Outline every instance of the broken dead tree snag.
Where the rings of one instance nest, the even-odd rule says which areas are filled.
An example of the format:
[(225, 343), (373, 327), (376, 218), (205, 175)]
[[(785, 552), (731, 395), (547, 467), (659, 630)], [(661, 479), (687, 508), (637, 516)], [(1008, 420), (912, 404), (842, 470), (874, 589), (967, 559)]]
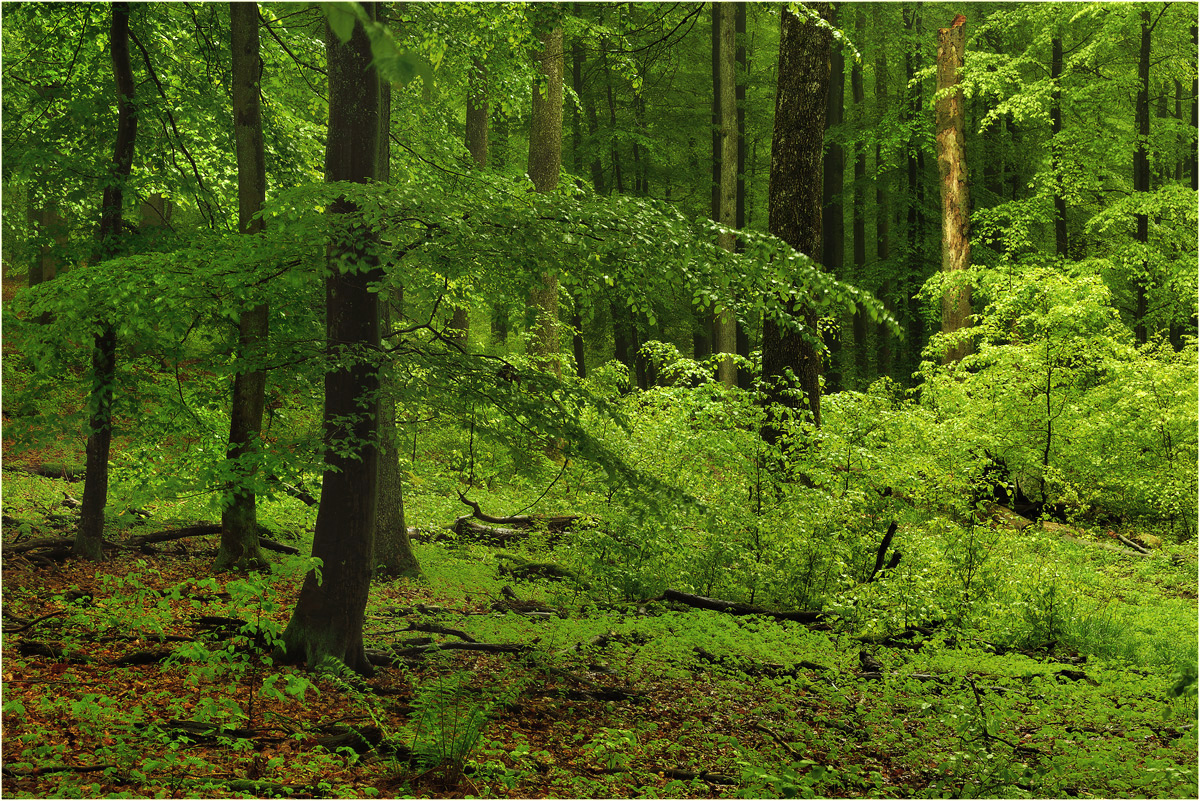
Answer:
[(667, 589), (659, 596), (649, 600), (670, 601), (684, 604), (691, 607), (736, 615), (759, 615), (808, 624), (821, 622), (826, 617), (824, 613), (817, 611), (787, 611), (771, 610), (749, 604), (700, 596)]

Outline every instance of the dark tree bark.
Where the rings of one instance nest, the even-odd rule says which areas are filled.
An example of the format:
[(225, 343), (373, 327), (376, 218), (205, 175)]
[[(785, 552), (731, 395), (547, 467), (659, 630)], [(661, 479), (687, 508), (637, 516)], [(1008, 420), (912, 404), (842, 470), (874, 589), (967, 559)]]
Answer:
[[(343, 198), (330, 205), (337, 232), (328, 252), (330, 273), (326, 280), (327, 351), (331, 367), (325, 378), (324, 442), (326, 448), (321, 500), (314, 537), (313, 556), (322, 560), (320, 581), (313, 570), (306, 577), (290, 623), (283, 633), (283, 658), (288, 661), (304, 660), (313, 669), (332, 657), (362, 675), (374, 672), (363, 650), (362, 630), (372, 571), (376, 510), (379, 453), (377, 449), (379, 372), (374, 356), (380, 343), (379, 305), (371, 286), (383, 278), (369, 230), (354, 221), (358, 208)], [(379, 78), (372, 65), (371, 45), (361, 23), (356, 23), (351, 38), (343, 44), (327, 25), (325, 36), (329, 85), (329, 128), (325, 164), (327, 180), (365, 182), (376, 178), (380, 107)], [(374, 15), (374, 4), (364, 7)]]
[[(906, 357), (907, 366), (911, 369), (919, 363), (926, 336), (923, 309), (917, 294), (925, 278), (925, 183), (924, 145), (918, 133), (914, 133), (908, 142), (906, 199), (907, 203), (906, 227), (907, 231), (907, 284), (905, 288)], [(923, 117), (922, 83), (914, 81), (920, 63), (914, 47), (905, 48), (905, 73), (906, 101), (903, 108), (905, 122), (911, 123)], [(902, 6), (903, 21), (910, 42), (922, 37), (921, 3), (912, 7)]]
[[(563, 31), (560, 22), (555, 21), (541, 34), (541, 49), (535, 57), (538, 69), (545, 78), (544, 88), (534, 84), (532, 105), (528, 172), (537, 192), (549, 192), (557, 187), (561, 163), (564, 64)], [(529, 305), (536, 316), (529, 343), (529, 354), (541, 367), (561, 377), (561, 363), (559, 358), (558, 309), (558, 279), (556, 274), (548, 271), (542, 274), (540, 283), (530, 291)]]
[[(845, 60), (840, 47), (832, 47), (830, 54), (830, 72), (826, 102), (826, 133), (824, 137), (827, 144), (824, 155), (822, 203), (823, 209), (820, 261), (825, 270), (841, 277), (843, 271), (845, 256), (844, 192), (845, 151), (840, 141), (830, 141), (828, 128), (844, 123), (844, 70)], [(833, 317), (832, 328), (824, 337), (827, 349), (825, 379), (826, 392), (837, 392), (844, 388), (841, 359), (841, 317)], [(838, 28), (838, 5), (833, 5), (829, 22)]]
[[(861, 137), (856, 137), (853, 170), (854, 174), (852, 220), (852, 257), (855, 280), (860, 288), (867, 286), (866, 263), (866, 171), (867, 153), (866, 146)], [(869, 384), (869, 353), (867, 345), (867, 314), (862, 308), (856, 308), (853, 315), (852, 329), (854, 345), (855, 386), (860, 389)], [(852, 98), (856, 125), (861, 128), (865, 119), (864, 107), (865, 97), (862, 64), (855, 61), (851, 71)], [(855, 12), (855, 36), (858, 41), (865, 41), (866, 35), (865, 15), (861, 6)]]
[[(215, 570), (235, 569), (244, 570), (258, 569), (266, 565), (259, 543), (256, 512), (256, 495), (251, 485), (258, 468), (258, 440), (262, 425), (266, 376), (265, 369), (252, 367), (263, 357), (268, 334), (268, 306), (259, 304), (240, 314), (238, 355), (250, 369), (239, 370), (234, 380), (227, 458), (233, 465), (236, 477), (226, 488), (228, 503), (222, 514), (221, 544), (214, 565)], [(265, 202), (266, 190), (265, 155), (259, 89), (262, 73), (258, 33), (258, 4), (252, 3), (231, 3), (232, 85), (235, 143), (238, 163), (239, 231), (246, 235), (254, 235), (264, 228), (262, 220), (254, 217)]]
[[(777, 95), (768, 196), (768, 230), (802, 253), (812, 256), (820, 252), (822, 231), (822, 144), (825, 127), (825, 110), (830, 77), (831, 33), (786, 10), (782, 15)], [(802, 333), (784, 328), (768, 317), (763, 324), (762, 370), (766, 401), (797, 409), (800, 404), (787, 390), (793, 386), (803, 392), (815, 425), (820, 426), (820, 400), (821, 348), (815, 311), (803, 304), (789, 301), (787, 312), (803, 325)], [(783, 425), (772, 416), (761, 432), (767, 443), (776, 444), (783, 432)], [(814, 5), (827, 20), (831, 11), (828, 2)]]
[[(399, 434), (396, 423), (396, 381), (391, 361), (385, 361), (381, 366), (381, 384), (379, 418), (380, 455), (373, 566), (376, 575), (391, 578), (417, 578), (421, 576), (421, 569), (412, 548), (406, 524), (403, 495), (403, 477), (399, 461)], [(380, 81), (379, 147), (376, 168), (377, 181), (388, 184), (390, 174), (391, 85), (386, 81)], [(402, 289), (392, 295), (379, 297), (380, 329), (382, 333), (391, 333), (393, 320), (400, 315)], [(380, 7), (380, 22), (384, 21), (382, 7)]]
[[(718, 31), (713, 43), (717, 50), (714, 54), (717, 69), (714, 75), (714, 102), (717, 109), (718, 128), (715, 143), (720, 149), (714, 153), (718, 173), (717, 202), (715, 220), (728, 229), (733, 229), (736, 223), (738, 141), (736, 111), (735, 48), (735, 15), (732, 5), (712, 3), (712, 16)], [(736, 317), (730, 309), (719, 308), (715, 316), (715, 351), (719, 354), (736, 354)], [(718, 380), (729, 388), (737, 385), (736, 363), (732, 359), (724, 358), (718, 362)], [(736, 249), (736, 235), (730, 231), (719, 236), (719, 246), (731, 253)]]
[[(737, 2), (733, 4), (735, 11), (735, 33), (737, 40), (735, 59), (737, 65), (735, 95), (737, 107), (737, 124), (738, 154), (735, 226), (739, 231), (747, 225), (745, 193), (746, 158), (747, 152), (745, 127), (746, 105), (746, 88), (749, 66), (746, 43), (747, 33), (747, 2)], [(739, 356), (748, 361), (750, 356), (750, 340), (746, 322), (738, 320), (736, 324), (736, 349)], [(745, 391), (753, 388), (754, 372), (747, 366), (738, 366), (737, 385)]]
[[(55, 252), (55, 246), (60, 248), (66, 245), (68, 240), (65, 223), (54, 201), (47, 201), (42, 207), (30, 209), (30, 217), (39, 233), (42, 242), (34, 259), (30, 266), (28, 276), (28, 286), (32, 287), (40, 283), (54, 279), (59, 271), (59, 260)], [(53, 240), (55, 244), (51, 245), (49, 240)]]
[[(1197, 147), (1197, 138), (1200, 133), (1200, 76), (1193, 79), (1191, 110), (1191, 119), (1192, 137), (1190, 155), (1188, 162), (1188, 171), (1190, 178), (1190, 185), (1193, 190), (1200, 190), (1200, 151)], [(1193, 25), (1190, 30), (1194, 49), (1200, 48), (1200, 26)]]
[[(942, 202), (942, 271), (956, 280), (946, 289), (942, 298), (942, 333), (952, 333), (969, 326), (970, 307), (970, 287), (959, 280), (970, 267), (969, 204), (967, 169), (964, 144), (965, 108), (959, 72), (963, 64), (966, 38), (964, 25), (960, 24), (938, 29), (937, 82), (939, 97), (937, 104), (937, 149)], [(956, 362), (974, 350), (969, 342), (963, 342), (948, 349), (943, 358), (945, 364)]]
[(1055, 189), (1054, 201), (1055, 213), (1055, 252), (1059, 258), (1066, 259), (1068, 254), (1068, 235), (1066, 215), (1066, 201), (1062, 183), (1061, 168), (1062, 97), (1060, 81), (1062, 77), (1063, 62), (1062, 39), (1058, 35), (1052, 39), (1051, 78), (1054, 83), (1051, 98), (1051, 120), (1053, 140), (1051, 150), (1051, 167)]
[[(581, 101), (583, 108), (583, 115), (586, 121), (588, 134), (594, 149), (599, 129), (595, 100), (592, 92), (585, 91), (583, 75), (584, 52), (581, 42), (577, 41), (573, 43), (573, 87)], [(602, 162), (598, 150), (593, 149), (589, 163), (589, 168), (592, 184), (595, 192), (602, 195), (606, 191), (604, 181)]]
[[(1135, 127), (1139, 138), (1133, 161), (1133, 188), (1135, 192), (1150, 192), (1150, 166), (1148, 150), (1148, 139), (1150, 132), (1150, 115), (1149, 84), (1152, 28), (1149, 7), (1143, 7), (1141, 11), (1141, 34), (1138, 67), (1138, 79), (1135, 112)], [(1148, 311), (1147, 278), (1148, 263), (1143, 259), (1139, 275), (1134, 276), (1135, 307), (1134, 328), (1135, 340), (1140, 345), (1148, 342), (1148, 333), (1145, 320)], [(1149, 243), (1148, 214), (1137, 214), (1135, 240), (1143, 246)]]
[[(879, 296), (888, 312), (895, 314), (895, 306), (892, 294), (892, 284), (890, 258), (890, 226), (892, 210), (889, 195), (891, 177), (885, 163), (885, 156), (881, 142), (877, 141), (875, 149), (876, 181), (876, 227), (877, 241), (876, 256), (880, 264), (887, 265), (885, 275), (880, 287)], [(881, 38), (878, 47), (875, 64), (876, 119), (881, 119), (888, 107), (889, 95), (886, 26), (878, 23), (877, 29)], [(877, 373), (887, 377), (892, 371), (893, 352), (892, 335), (886, 324), (881, 323), (876, 328), (877, 360)], [(886, 6), (876, 4), (874, 8), (878, 19), (882, 24), (882, 14)]]
[[(476, 167), (481, 170), (487, 169), (488, 163), (490, 106), (488, 87), (488, 75), (485, 66), (480, 59), (474, 59), (469, 70), (465, 122), (465, 143)], [(465, 346), (469, 339), (469, 311), (467, 307), (455, 305), (446, 334)]]
[[(103, 320), (94, 339), (92, 362), (92, 385), (89, 402), (89, 434), (86, 446), (86, 474), (79, 526), (73, 546), (73, 554), (92, 561), (102, 561), (104, 518), (108, 484), (108, 467), (112, 433), (112, 417), (116, 356), (116, 334), (111, 321)], [(102, 260), (119, 252), (123, 220), (124, 185), (130, 175), (137, 132), (137, 113), (134, 106), (135, 88), (129, 53), (129, 4), (125, 2), (112, 3), (109, 45), (118, 97), (118, 118), (114, 154), (102, 200), (101, 221), (98, 233), (97, 257)]]

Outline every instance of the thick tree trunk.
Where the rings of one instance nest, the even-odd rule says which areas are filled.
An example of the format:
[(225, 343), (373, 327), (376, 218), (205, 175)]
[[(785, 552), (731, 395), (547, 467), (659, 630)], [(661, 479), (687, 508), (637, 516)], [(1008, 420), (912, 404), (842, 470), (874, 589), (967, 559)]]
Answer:
[[(823, 136), (827, 144), (824, 154), (822, 204), (823, 208), (821, 250), (819, 260), (826, 271), (842, 276), (845, 256), (844, 193), (845, 152), (841, 143), (830, 141), (827, 133)], [(832, 47), (830, 54), (830, 71), (826, 101), (825, 128), (841, 125), (844, 119), (844, 58), (840, 47)], [(828, 352), (826, 357), (825, 392), (837, 392), (845, 387), (842, 367), (841, 316), (835, 316), (830, 321), (833, 329), (825, 334), (825, 342)], [(838, 5), (832, 5), (830, 22), (835, 28), (839, 26)]]
[[(735, 14), (732, 6), (712, 3), (712, 14), (719, 31), (714, 41), (718, 51), (714, 56), (718, 68), (714, 88), (714, 98), (718, 110), (719, 176), (717, 222), (731, 230), (736, 224), (738, 138), (737, 134), (735, 62)], [(720, 308), (716, 314), (716, 352), (720, 354), (736, 354), (736, 316), (727, 308)], [(731, 388), (737, 385), (736, 361), (723, 357), (718, 364), (718, 381)], [(732, 253), (736, 246), (736, 235), (731, 232), (720, 234), (718, 246)]]
[[(290, 622), (283, 635), (283, 658), (292, 662), (303, 658), (312, 669), (331, 659), (339, 660), (352, 670), (365, 674), (374, 672), (363, 650), (362, 628), (371, 579), (375, 532), (379, 453), (377, 449), (379, 370), (374, 358), (380, 342), (379, 305), (372, 287), (384, 277), (372, 257), (369, 231), (352, 222), (358, 208), (342, 198), (329, 207), (339, 231), (328, 251), (330, 274), (326, 280), (327, 352), (331, 367), (325, 378), (325, 469), (312, 553), (322, 561), (319, 581), (314, 570), (307, 575)], [(344, 43), (326, 26), (326, 48), (330, 93), (326, 180), (366, 182), (376, 177), (380, 108), (379, 79), (372, 65), (372, 48), (362, 25), (356, 23), (350, 40)]]
[[(768, 198), (769, 231), (802, 253), (812, 256), (820, 252), (822, 229), (822, 144), (825, 127), (825, 111), (830, 75), (831, 33), (786, 10), (782, 15), (778, 81)], [(802, 333), (786, 329), (768, 318), (763, 324), (762, 369), (766, 401), (795, 409), (800, 406), (789, 389), (802, 390), (815, 425), (820, 426), (821, 347), (815, 312), (802, 304), (790, 303), (787, 312), (803, 325)], [(772, 414), (761, 432), (765, 441), (775, 445), (784, 431), (783, 423)], [(831, 11), (827, 2), (815, 5), (826, 19)]]
[[(92, 360), (92, 385), (89, 403), (89, 435), (86, 446), (86, 474), (79, 526), (73, 548), (74, 554), (95, 562), (103, 559), (102, 545), (108, 482), (108, 467), (112, 433), (112, 416), (116, 355), (116, 335), (111, 321), (102, 321), (100, 331), (95, 335)], [(116, 140), (108, 184), (104, 189), (96, 255), (102, 260), (118, 252), (123, 220), (124, 185), (130, 174), (137, 131), (137, 115), (134, 105), (135, 87), (129, 55), (129, 4), (125, 2), (113, 3), (110, 31), (110, 50), (118, 98), (118, 119)]]
[[(1148, 153), (1148, 139), (1150, 132), (1150, 116), (1149, 85), (1152, 26), (1148, 6), (1141, 9), (1141, 36), (1138, 67), (1138, 79), (1135, 112), (1135, 125), (1138, 137), (1133, 163), (1133, 188), (1135, 192), (1149, 193), (1150, 189), (1150, 165)], [(1145, 319), (1148, 312), (1147, 277), (1148, 261), (1142, 260), (1140, 274), (1134, 277), (1135, 309), (1134, 328), (1135, 340), (1139, 345), (1148, 342), (1148, 332)], [(1149, 240), (1148, 214), (1136, 214), (1136, 241), (1145, 247)]]
[[(960, 24), (938, 30), (937, 83), (939, 98), (937, 102), (937, 146), (942, 205), (942, 270), (952, 280), (942, 296), (942, 332), (948, 334), (970, 326), (970, 287), (966, 284), (965, 273), (970, 268), (969, 205), (967, 170), (964, 142), (964, 101), (959, 73), (964, 61), (965, 27)], [(974, 351), (971, 342), (964, 341), (948, 349), (943, 358), (945, 364), (953, 363)]]
[[(246, 367), (235, 374), (227, 455), (237, 477), (226, 487), (227, 505), (222, 514), (221, 544), (214, 565), (215, 570), (235, 569), (246, 570), (262, 568), (267, 563), (259, 547), (256, 511), (256, 495), (251, 485), (259, 467), (258, 440), (262, 425), (266, 376), (265, 369), (253, 366), (263, 358), (268, 334), (268, 306), (259, 304), (239, 315), (238, 357)], [(261, 60), (259, 50), (257, 3), (230, 3), (232, 56), (232, 85), (235, 141), (238, 165), (239, 231), (245, 235), (254, 235), (263, 229), (263, 221), (254, 217), (265, 202), (266, 190), (265, 154), (260, 103)]]
[(1055, 213), (1055, 253), (1061, 259), (1066, 259), (1068, 255), (1068, 235), (1066, 215), (1066, 202), (1061, 173), (1062, 125), (1062, 96), (1060, 82), (1062, 78), (1063, 63), (1062, 38), (1057, 36), (1052, 39), (1051, 78), (1054, 83), (1051, 98), (1051, 120), (1053, 141), (1051, 147), (1051, 168), (1055, 189), (1054, 201)]
[[(564, 74), (563, 31), (560, 23), (556, 23), (542, 34), (540, 51), (536, 57), (537, 67), (545, 78), (544, 92), (535, 82), (533, 91), (528, 172), (537, 192), (549, 192), (557, 187), (561, 164), (563, 80)], [(559, 359), (558, 302), (559, 285), (557, 275), (549, 271), (542, 273), (540, 284), (530, 291), (529, 304), (536, 317), (529, 341), (529, 354), (540, 367), (561, 377), (561, 364)]]

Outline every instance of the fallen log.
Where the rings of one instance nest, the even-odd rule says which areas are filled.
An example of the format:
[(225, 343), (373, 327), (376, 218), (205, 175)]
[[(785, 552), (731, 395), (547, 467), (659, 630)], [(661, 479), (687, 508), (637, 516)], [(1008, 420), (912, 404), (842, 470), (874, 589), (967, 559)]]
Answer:
[(472, 509), (472, 516), (482, 522), (502, 526), (511, 526), (521, 528), (528, 528), (541, 525), (553, 532), (559, 532), (566, 529), (580, 517), (576, 515), (556, 516), (530, 515), (518, 515), (503, 517), (494, 517), (483, 512), (477, 502), (471, 501), (460, 492), (459, 497), (461, 501)]
[(226, 737), (236, 739), (251, 739), (257, 737), (259, 733), (257, 730), (231, 727), (224, 727), (214, 724), (172, 719), (168, 721), (164, 727), (168, 735), (174, 738), (183, 739), (195, 743), (215, 743), (219, 737)]
[(1120, 534), (1114, 534), (1115, 538), (1128, 547), (1145, 555), (1151, 555), (1151, 550), (1136, 542)]
[(697, 645), (693, 650), (697, 657), (703, 661), (731, 670), (737, 671), (751, 677), (781, 678), (785, 677), (794, 678), (799, 678), (798, 667), (791, 667), (778, 663), (768, 663), (746, 658), (716, 655)]
[(48, 478), (60, 479), (72, 483), (82, 482), (85, 478), (85, 470), (81, 468), (73, 468), (60, 464), (44, 464), (34, 467), (19, 467), (5, 468), (5, 472), (12, 472)]
[[(124, 549), (140, 549), (147, 545), (187, 538), (220, 534), (221, 524), (201, 523), (190, 526), (135, 536), (124, 542), (104, 541), (103, 547), (111, 550)], [(39, 556), (51, 558), (65, 558), (73, 548), (74, 540), (55, 537), (32, 540), (25, 543), (6, 545), (3, 550), (7, 553), (26, 553), (33, 550), (48, 549), (48, 552)], [(281, 543), (260, 535), (259, 542), (264, 549), (287, 554), (300, 554), (299, 548)]]
[(401, 658), (422, 656), (436, 651), (457, 650), (490, 653), (523, 653), (531, 650), (532, 646), (524, 644), (501, 643), (459, 642), (442, 642), (402, 649), (394, 649), (392, 653)]
[(688, 781), (698, 779), (707, 783), (722, 785), (739, 785), (739, 779), (728, 775), (703, 771), (696, 772), (682, 769), (675, 769), (667, 768), (655, 772), (666, 778)]
[[(498, 571), (501, 576), (509, 576), (519, 579), (527, 580), (533, 578), (542, 578), (552, 580), (559, 580), (570, 579), (586, 590), (590, 585), (573, 571), (550, 562), (534, 562), (523, 557), (499, 551), (496, 555), (500, 563)], [(511, 565), (505, 563), (507, 560)]]
[(309, 492), (301, 486), (292, 485), (282, 480), (274, 475), (270, 475), (267, 479), (270, 483), (280, 488), (285, 494), (298, 500), (310, 507), (319, 507), (319, 501)]
[(659, 596), (650, 600), (672, 601), (696, 608), (736, 615), (759, 615), (773, 617), (777, 619), (806, 623), (818, 622), (824, 618), (824, 613), (817, 611), (785, 611), (771, 610), (743, 603), (700, 596), (667, 589)]

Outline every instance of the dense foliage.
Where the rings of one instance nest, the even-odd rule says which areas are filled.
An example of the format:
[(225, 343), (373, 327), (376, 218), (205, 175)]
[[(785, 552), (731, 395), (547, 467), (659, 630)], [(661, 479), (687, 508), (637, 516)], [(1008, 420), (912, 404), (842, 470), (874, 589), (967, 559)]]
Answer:
[[(747, 3), (737, 37), (743, 226), (731, 251), (713, 219), (716, 41), (706, 5), (386, 3), (368, 30), (378, 71), (391, 86), (386, 182), (325, 182), (326, 25), (345, 39), (367, 16), (354, 4), (260, 6), (261, 92), (268, 189), (261, 234), (240, 235), (227, 5), (133, 4), (129, 18), (139, 129), (122, 233), (113, 241), (96, 240), (116, 121), (106, 4), (12, 3), (3, 14), (4, 458), (5, 792), (25, 795), (434, 794), (452, 790), (487, 796), (1186, 796), (1196, 791), (1197, 285), (1197, 81), (1195, 4), (970, 4), (963, 84), (972, 202), (971, 326), (941, 333), (937, 166), (933, 138), (935, 34), (959, 9), (945, 4), (839, 4), (835, 10), (793, 9), (834, 36), (825, 167), (827, 248), (802, 254), (766, 231), (781, 7)], [(326, 663), (317, 677), (273, 663), (307, 556), (325, 461), (377, 443), (330, 440), (322, 406), (324, 377), (350, 363), (368, 363), (386, 375), (407, 519), (424, 577), (373, 583), (365, 637), (375, 653), (401, 628), (513, 647), (490, 655), (428, 653), (429, 643), (392, 648), (391, 667), (372, 685)], [(142, 534), (220, 518), (234, 485), (258, 496), (263, 536), (294, 540), (301, 553), (260, 574), (212, 576), (203, 549), (50, 569), (41, 536), (76, 524), (57, 506), (73, 494), (96, 404), (95, 338), (110, 327), (117, 341), (107, 532), (111, 550), (153, 546)], [(566, 41), (562, 173), (557, 190), (536, 193), (527, 173), (532, 96), (548, 82), (529, 55), (556, 24)], [(828, 350), (819, 427), (799, 398), (769, 405), (760, 382), (764, 321), (792, 329)], [(325, 276), (378, 268), (374, 291), (393, 311), (378, 347), (334, 348), (327, 342)], [(237, 374), (266, 370), (265, 422), (249, 457), (229, 459), (230, 389)], [(559, 281), (561, 378), (526, 353), (538, 313), (530, 295), (550, 273)], [(456, 525), (464, 500), (495, 516), (570, 516), (490, 546)], [(718, 382), (713, 319), (724, 309), (738, 318), (740, 387)], [(346, 723), (378, 733), (374, 763), (354, 743), (310, 748), (340, 703)], [(239, 347), (239, 317), (266, 303), (270, 338), (259, 353)], [(119, 637), (179, 646), (132, 669), (110, 645)], [(685, 609), (667, 591), (758, 607), (758, 616)], [(487, 167), (469, 153), (466, 115), (484, 105)], [(188, 751), (165, 722), (197, 721), (213, 750)], [(67, 671), (79, 685), (57, 693), (31, 687)], [(531, 563), (568, 580), (557, 585), (512, 572)], [(231, 630), (206, 640), (188, 625), (204, 616)], [(771, 616), (777, 610), (821, 612), (813, 627)], [(818, 332), (790, 312), (798, 303), (821, 316)], [(972, 354), (947, 364), (943, 354), (969, 339)], [(359, 260), (328, 258), (349, 236)]]

